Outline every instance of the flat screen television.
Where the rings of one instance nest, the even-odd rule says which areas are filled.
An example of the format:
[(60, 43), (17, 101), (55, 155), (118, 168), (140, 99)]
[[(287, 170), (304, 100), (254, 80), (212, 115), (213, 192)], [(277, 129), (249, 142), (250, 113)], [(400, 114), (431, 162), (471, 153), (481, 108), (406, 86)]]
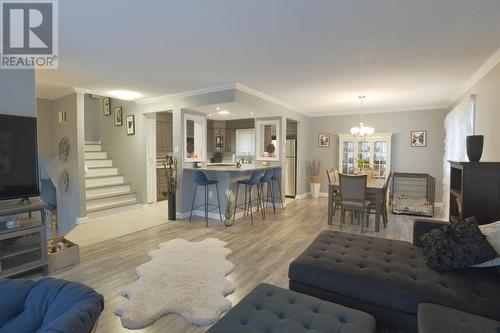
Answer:
[(0, 200), (14, 199), (19, 198), (26, 198), (39, 195), (39, 189), (37, 151), (37, 137), (36, 118), (0, 114)]

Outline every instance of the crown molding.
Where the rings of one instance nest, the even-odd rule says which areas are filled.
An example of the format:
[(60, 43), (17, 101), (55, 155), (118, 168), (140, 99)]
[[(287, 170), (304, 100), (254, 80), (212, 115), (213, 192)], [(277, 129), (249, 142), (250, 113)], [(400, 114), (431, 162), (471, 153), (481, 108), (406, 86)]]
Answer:
[(421, 106), (413, 107), (399, 107), (389, 108), (375, 109), (359, 110), (334, 112), (316, 113), (309, 113), (308, 115), (311, 117), (339, 116), (366, 114), (375, 114), (386, 113), (401, 112), (422, 111), (443, 110), (447, 110), (450, 106), (443, 104), (438, 105)]
[(456, 90), (450, 98), (448, 102), (448, 107), (450, 107), (454, 104), (468, 91), (476, 84), (494, 67), (500, 62), (500, 48), (499, 48), (484, 62), (460, 88)]
[(235, 88), (239, 90), (277, 105), (304, 115), (310, 116), (312, 114), (299, 108), (292, 105), (260, 91), (245, 85), (238, 82), (236, 82), (235, 87)]
[(38, 95), (35, 97), (45, 99), (54, 100), (70, 95), (74, 93), (82, 93), (80, 94), (92, 93), (91, 90), (76, 87), (72, 87), (70, 88), (66, 88), (59, 91), (51, 95)]
[(195, 96), (210, 93), (214, 93), (231, 89), (235, 89), (236, 85), (235, 83), (225, 84), (219, 85), (203, 88), (192, 90), (171, 94), (163, 95), (155, 97), (146, 98), (140, 99), (135, 100), (136, 103), (140, 105), (145, 105), (150, 104), (170, 102), (177, 99)]

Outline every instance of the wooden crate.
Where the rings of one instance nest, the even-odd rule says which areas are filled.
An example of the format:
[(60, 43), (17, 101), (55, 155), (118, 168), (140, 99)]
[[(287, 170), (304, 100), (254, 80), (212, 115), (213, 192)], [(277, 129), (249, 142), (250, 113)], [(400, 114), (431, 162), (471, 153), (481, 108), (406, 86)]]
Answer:
[(79, 247), (78, 245), (62, 237), (58, 237), (52, 240), (58, 242), (64, 241), (64, 243), (69, 244), (68, 248), (58, 252), (54, 253), (48, 253), (48, 267), (49, 273), (59, 269), (78, 264), (80, 262)]

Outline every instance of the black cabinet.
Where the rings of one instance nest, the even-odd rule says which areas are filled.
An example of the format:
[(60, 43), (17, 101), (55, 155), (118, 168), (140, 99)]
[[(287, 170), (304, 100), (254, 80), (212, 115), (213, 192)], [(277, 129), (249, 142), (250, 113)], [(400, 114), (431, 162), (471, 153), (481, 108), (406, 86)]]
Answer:
[(451, 220), (459, 218), (460, 219), (475, 216), (480, 224), (485, 224), (500, 220), (500, 162), (462, 162), (450, 161), (450, 190), (449, 215)]

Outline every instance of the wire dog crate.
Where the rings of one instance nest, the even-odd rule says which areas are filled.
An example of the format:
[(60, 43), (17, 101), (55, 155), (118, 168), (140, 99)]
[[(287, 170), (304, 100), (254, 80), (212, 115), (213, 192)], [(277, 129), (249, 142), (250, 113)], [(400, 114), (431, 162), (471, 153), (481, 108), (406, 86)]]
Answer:
[(391, 186), (391, 194), (392, 212), (395, 214), (415, 215), (433, 217), (434, 216), (435, 196), (435, 178), (427, 174), (413, 173), (393, 173), (393, 178)]

